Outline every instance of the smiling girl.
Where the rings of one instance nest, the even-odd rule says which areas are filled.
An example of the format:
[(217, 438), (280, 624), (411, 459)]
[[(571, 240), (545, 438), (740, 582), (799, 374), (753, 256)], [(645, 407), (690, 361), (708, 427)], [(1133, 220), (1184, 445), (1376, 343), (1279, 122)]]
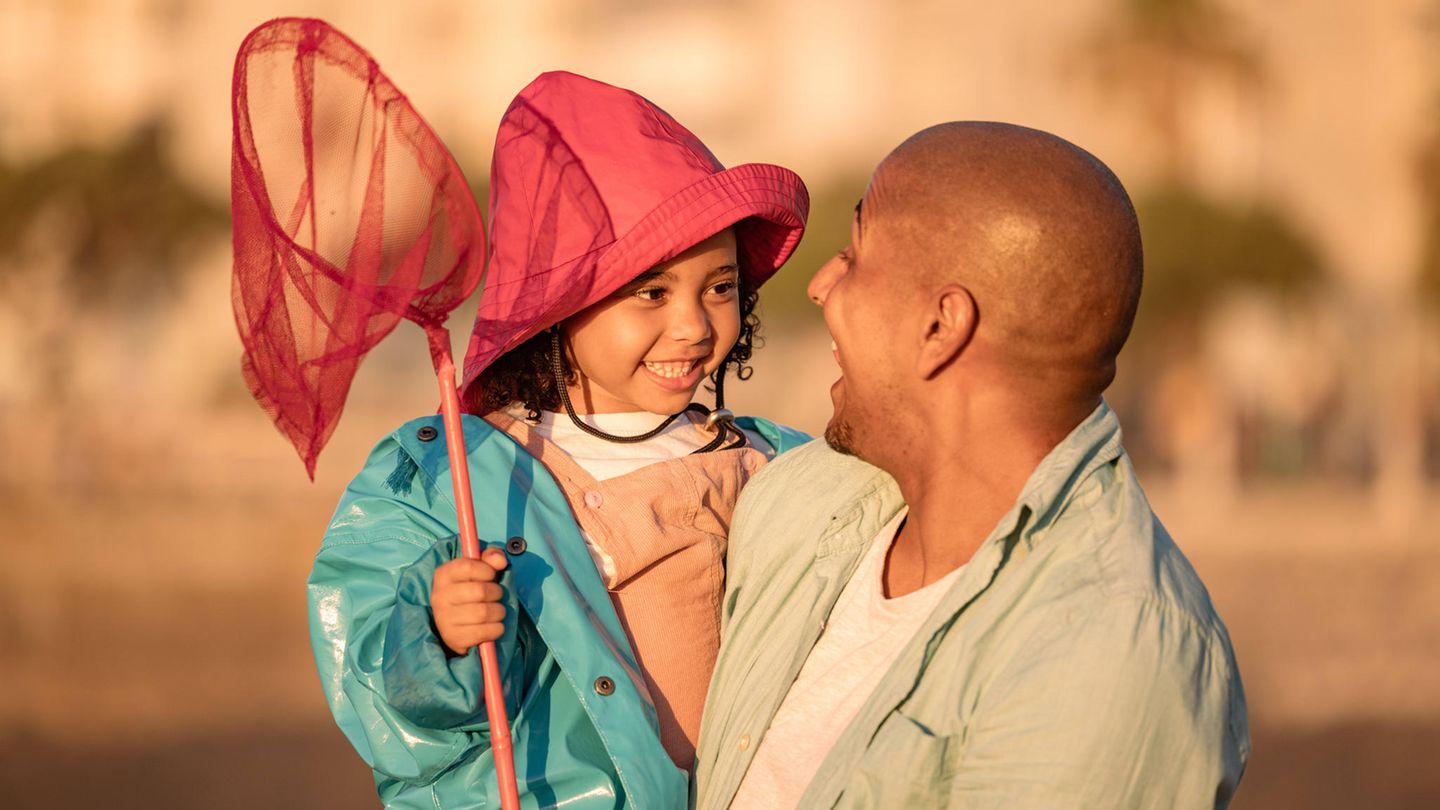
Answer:
[[(766, 163), (724, 168), (695, 136), (644, 97), (572, 74), (547, 72), (521, 91), (501, 122), (491, 175), (489, 264), (464, 370), (465, 440), (479, 533), (486, 547), (479, 560), (460, 559), (441, 418), (414, 419), (385, 438), (347, 489), (326, 534), (310, 577), (311, 639), (336, 721), (374, 771), (379, 795), (388, 807), (498, 807), (476, 644), (497, 641), (523, 801), (543, 806), (672, 808), (685, 806), (700, 714), (718, 647), (726, 536), (738, 491), (769, 458), (808, 438), (760, 419), (734, 417), (722, 407), (725, 375), (746, 376), (756, 325), (757, 289), (788, 259), (803, 231), (809, 200), (797, 175)], [(714, 409), (692, 401), (703, 384), (714, 392)]]

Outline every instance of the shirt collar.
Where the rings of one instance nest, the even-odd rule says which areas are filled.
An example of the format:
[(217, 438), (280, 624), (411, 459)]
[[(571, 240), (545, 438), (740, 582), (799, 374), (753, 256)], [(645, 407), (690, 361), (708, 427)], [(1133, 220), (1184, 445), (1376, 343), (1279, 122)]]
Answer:
[[(1123, 453), (1119, 420), (1104, 400), (1063, 440), (1044, 457), (1031, 474), (1012, 508), (1002, 517), (984, 545), (993, 545), (1018, 533), (1020, 540), (1029, 546), (1042, 536), (1042, 530), (1053, 522), (1081, 484), (1097, 469), (1114, 461)], [(852, 553), (869, 542), (878, 530), (906, 505), (898, 485), (889, 474), (857, 459), (840, 457), (833, 462), (853, 464), (871, 473), (861, 479), (856, 496), (843, 508), (831, 517), (831, 525), (817, 548), (817, 556), (826, 557), (838, 552)]]
[(1103, 400), (1089, 415), (1039, 463), (1027, 481), (1011, 510), (1002, 518), (990, 538), (1009, 536), (1018, 530), (1021, 541), (1030, 546), (1043, 535), (1043, 530), (1054, 522), (1084, 481), (1099, 468), (1115, 461), (1123, 452), (1119, 419)]

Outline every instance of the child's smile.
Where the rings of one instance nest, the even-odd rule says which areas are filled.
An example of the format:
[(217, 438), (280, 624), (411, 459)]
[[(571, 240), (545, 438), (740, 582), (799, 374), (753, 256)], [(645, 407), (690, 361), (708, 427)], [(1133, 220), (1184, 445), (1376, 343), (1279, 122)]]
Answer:
[(653, 376), (654, 382), (662, 388), (673, 391), (685, 391), (693, 393), (706, 370), (701, 361), (706, 358), (698, 358), (685, 361), (655, 362), (646, 360), (642, 367)]
[(647, 411), (659, 414), (677, 413), (688, 405), (701, 381), (718, 368), (740, 335), (738, 271), (734, 233), (729, 228), (644, 273), (608, 299), (578, 314), (564, 325), (570, 367), (576, 371), (577, 381), (571, 386), (570, 395), (580, 412), (597, 413)]

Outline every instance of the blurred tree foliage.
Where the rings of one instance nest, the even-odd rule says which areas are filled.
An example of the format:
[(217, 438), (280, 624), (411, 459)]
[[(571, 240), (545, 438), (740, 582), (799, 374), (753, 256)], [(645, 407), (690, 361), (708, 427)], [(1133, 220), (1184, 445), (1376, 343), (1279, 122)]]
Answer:
[(1137, 331), (1191, 327), (1224, 292), (1239, 287), (1254, 287), (1285, 297), (1292, 297), (1319, 282), (1324, 272), (1317, 249), (1277, 211), (1265, 206), (1240, 206), (1215, 202), (1186, 187), (1172, 186), (1151, 191), (1136, 200), (1145, 254), (1145, 275)]
[(40, 237), (62, 239), (74, 294), (84, 303), (116, 297), (129, 300), (168, 290), (181, 271), (185, 255), (197, 245), (222, 233), (228, 222), (228, 205), (200, 192), (179, 176), (169, 159), (163, 126), (153, 124), (141, 128), (124, 141), (101, 148), (71, 146), (33, 164), (18, 167), (0, 162), (0, 259), (0, 271), (24, 262), (38, 223), (54, 223), (55, 231)]

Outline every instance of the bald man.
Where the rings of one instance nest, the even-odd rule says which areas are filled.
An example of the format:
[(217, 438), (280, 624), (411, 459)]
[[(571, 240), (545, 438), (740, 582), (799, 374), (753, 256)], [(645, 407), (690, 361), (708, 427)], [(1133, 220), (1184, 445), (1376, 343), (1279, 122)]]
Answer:
[(1103, 399), (1133, 320), (1141, 288), (1142, 257), (1136, 214), (1118, 179), (1092, 155), (1050, 134), (998, 123), (950, 123), (915, 134), (882, 161), (855, 213), (849, 246), (817, 272), (808, 290), (823, 310), (842, 375), (831, 390), (835, 410), (824, 438), (774, 461), (746, 487), (732, 525), (722, 647), (702, 725), (694, 798), (699, 808), (1209, 808), (1227, 806), (1245, 768), (1249, 741), (1243, 692), (1228, 636), (1198, 577), (1151, 510), (1123, 448), (1118, 421)]

